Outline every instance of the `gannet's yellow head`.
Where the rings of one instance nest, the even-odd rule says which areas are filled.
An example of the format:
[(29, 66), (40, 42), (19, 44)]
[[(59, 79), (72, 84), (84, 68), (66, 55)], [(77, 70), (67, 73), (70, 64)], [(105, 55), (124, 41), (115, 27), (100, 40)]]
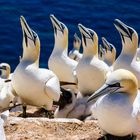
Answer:
[(116, 49), (113, 44), (109, 43), (105, 38), (106, 37), (102, 37), (102, 39), (103, 47), (105, 51), (104, 55), (104, 59), (108, 60), (109, 62), (110, 60), (111, 65), (115, 62), (116, 56)]
[(64, 24), (57, 19), (54, 15), (50, 15), (50, 17), (54, 30), (55, 44), (55, 46), (57, 46), (64, 49), (68, 47), (68, 29), (65, 24)]
[(110, 74), (106, 81), (104, 85), (92, 95), (89, 97), (88, 101), (94, 100), (94, 99), (106, 94), (121, 93), (127, 94), (129, 97), (130, 95), (130, 99), (134, 100), (137, 94), (138, 90), (138, 81), (134, 74), (131, 72), (127, 70), (123, 69), (119, 69), (115, 71)]
[(75, 32), (74, 36), (74, 40), (73, 45), (75, 49), (79, 50), (81, 45), (81, 40)]
[(114, 24), (116, 28), (119, 32), (122, 40), (123, 48), (122, 50), (124, 50), (123, 54), (124, 53), (129, 54), (133, 53), (134, 55), (136, 52), (137, 47), (138, 49), (138, 35), (136, 31), (132, 28), (128, 26), (119, 20), (117, 19), (115, 19), (115, 23)]
[(91, 29), (85, 27), (81, 24), (78, 24), (79, 29), (81, 33), (82, 39), (82, 44), (84, 52), (85, 53), (89, 54), (87, 55), (97, 56), (98, 58), (98, 37), (96, 33), (96, 32)]
[(11, 70), (10, 65), (6, 63), (1, 63), (0, 65), (0, 69), (1, 73), (0, 77), (5, 79), (9, 78), (9, 77)]
[(36, 33), (30, 28), (25, 19), (22, 15), (20, 18), (20, 20), (23, 33), (23, 56), (21, 60), (25, 60), (24, 59), (28, 60), (28, 59), (32, 61), (37, 61), (35, 60), (39, 59), (40, 53), (40, 41), (38, 36), (37, 33)]

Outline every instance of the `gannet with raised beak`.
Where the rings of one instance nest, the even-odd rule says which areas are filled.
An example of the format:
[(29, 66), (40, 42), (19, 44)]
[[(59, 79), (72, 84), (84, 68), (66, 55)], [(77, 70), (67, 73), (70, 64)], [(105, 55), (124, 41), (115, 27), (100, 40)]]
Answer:
[(82, 24), (78, 24), (79, 29), (81, 33), (82, 39), (83, 53), (83, 57), (80, 59), (78, 64), (76, 68), (76, 72), (78, 81), (78, 89), (81, 93), (84, 96), (92, 94), (94, 92), (104, 84), (106, 77), (107, 72), (108, 74), (109, 68), (106, 63), (98, 59), (98, 37), (95, 31), (92, 30), (83, 26)]
[(127, 70), (123, 69), (119, 69), (117, 70), (112, 72), (108, 78), (107, 79), (105, 84), (88, 98), (88, 102), (91, 102), (98, 98), (97, 102), (94, 105), (92, 110), (93, 112), (93, 116), (98, 119), (99, 125), (104, 132), (104, 133), (108, 133), (115, 136), (126, 136), (135, 132), (139, 130), (140, 126), (139, 122), (140, 120), (140, 94), (138, 90), (138, 82), (134, 74), (131, 72)]
[(25, 118), (26, 114), (26, 105), (31, 105), (46, 108), (44, 109), (50, 110), (52, 109), (53, 101), (58, 101), (60, 97), (60, 92), (61, 94), (59, 80), (55, 74), (51, 71), (47, 69), (39, 68), (38, 65), (38, 58), (40, 54), (40, 43), (38, 35), (29, 27), (26, 21), (22, 15), (20, 18), (23, 34), (23, 53), (22, 58), (15, 70), (12, 77), (12, 85), (14, 89), (18, 95), (21, 99), (23, 104), (23, 115)]
[(69, 57), (74, 60), (79, 61), (82, 57), (82, 53), (78, 52), (80, 51), (81, 41), (77, 34), (75, 32), (74, 37), (73, 48), (69, 53)]
[(58, 77), (60, 81), (60, 84), (63, 85), (74, 86), (73, 89), (76, 89), (77, 79), (74, 73), (74, 70), (77, 65), (78, 62), (68, 57), (68, 30), (66, 26), (67, 25), (65, 25), (57, 19), (54, 15), (50, 15), (50, 17), (54, 30), (54, 35), (55, 41), (54, 48), (49, 59), (48, 64), (49, 69), (53, 71)]
[(139, 85), (138, 87), (140, 88), (140, 65), (135, 61), (133, 61), (136, 54), (136, 53), (138, 46), (138, 35), (136, 31), (132, 28), (126, 25), (122, 22), (120, 20), (116, 19), (115, 22), (115, 26), (116, 28), (119, 32), (121, 37), (122, 43), (122, 49), (121, 53), (114, 63), (113, 66), (114, 70), (122, 68), (122, 69), (126, 69), (134, 73), (138, 80), (138, 85)]
[(116, 49), (113, 44), (109, 43), (104, 37), (102, 37), (103, 47), (105, 51), (104, 56), (103, 54), (104, 60), (104, 62), (108, 64), (110, 66), (112, 66), (116, 59)]

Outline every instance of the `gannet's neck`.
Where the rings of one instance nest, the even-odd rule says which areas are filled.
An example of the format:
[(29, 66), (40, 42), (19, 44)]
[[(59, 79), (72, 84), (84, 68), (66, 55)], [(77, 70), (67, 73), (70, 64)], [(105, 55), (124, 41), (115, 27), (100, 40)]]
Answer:
[[(27, 60), (36, 63), (38, 65), (38, 61), (39, 61), (39, 55), (38, 52), (36, 52), (36, 50), (31, 50), (31, 51), (28, 50), (23, 50), (23, 57), (22, 57), (22, 60), (25, 60), (25, 61)], [(33, 51), (31, 52), (31, 51)], [(30, 48), (29, 48), (30, 49)]]
[(95, 45), (91, 47), (84, 47), (83, 56), (88, 57), (97, 57), (98, 59), (98, 47), (99, 46)]
[(66, 53), (67, 55), (68, 51), (68, 33), (66, 37), (66, 35), (58, 34), (56, 36), (55, 34), (55, 39), (54, 50), (52, 51), (59, 50), (63, 53)]

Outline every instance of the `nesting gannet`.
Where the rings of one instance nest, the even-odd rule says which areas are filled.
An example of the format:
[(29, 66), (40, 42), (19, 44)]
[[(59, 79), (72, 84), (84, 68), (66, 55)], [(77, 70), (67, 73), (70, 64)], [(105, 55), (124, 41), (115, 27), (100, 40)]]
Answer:
[(0, 76), (0, 110), (4, 109), (5, 108), (9, 107), (10, 103), (13, 102), (14, 102), (14, 96), (11, 90), (11, 79), (9, 79), (10, 75), (10, 65), (6, 63), (1, 63), (0, 66), (1, 75)]
[(1, 63), (0, 66), (0, 73), (1, 71), (0, 76), (0, 91), (3, 87), (5, 82), (5, 80), (9, 78), (11, 69), (9, 64), (5, 63)]
[(103, 45), (105, 52), (103, 58), (104, 56), (104, 62), (108, 64), (109, 66), (113, 66), (111, 65), (115, 62), (116, 56), (116, 49), (113, 44), (109, 43), (103, 36), (102, 39)]
[(138, 82), (134, 74), (131, 72), (127, 70), (123, 69), (119, 69), (117, 70), (112, 72), (108, 78), (107, 79), (105, 84), (92, 95), (89, 97), (88, 102), (90, 101), (94, 101), (94, 99), (98, 98), (97, 102), (94, 104), (93, 109), (93, 116), (98, 119), (99, 125), (104, 132), (104, 133), (108, 133), (113, 135), (116, 136), (125, 136), (133, 133), (134, 132), (138, 131), (140, 127), (139, 120), (140, 122), (140, 93), (138, 90)]
[(69, 53), (69, 57), (74, 60), (78, 61), (82, 58), (82, 54), (79, 52), (81, 44), (81, 41), (77, 34), (75, 32), (74, 37), (73, 48)]
[(22, 15), (20, 19), (23, 33), (23, 53), (22, 58), (15, 70), (12, 77), (12, 85), (14, 89), (18, 95), (21, 99), (23, 104), (23, 116), (26, 116), (26, 105), (31, 105), (35, 106), (42, 107), (48, 110), (51, 110), (53, 102), (54, 101), (58, 101), (60, 97), (60, 87), (59, 80), (55, 74), (51, 71), (46, 69), (40, 68), (39, 69), (37, 63), (40, 52), (40, 43), (38, 35), (29, 27), (26, 21)]
[(56, 18), (54, 15), (50, 15), (50, 18), (52, 22), (54, 30), (54, 35), (55, 41), (54, 48), (49, 59), (48, 64), (49, 69), (53, 71), (58, 77), (61, 85), (70, 85), (74, 86), (73, 89), (76, 89), (77, 79), (74, 73), (74, 70), (77, 65), (78, 62), (68, 57), (67, 52), (68, 54), (68, 30), (66, 26), (61, 22), (57, 19)]
[(119, 32), (121, 37), (122, 43), (122, 49), (121, 53), (114, 63), (113, 66), (114, 70), (119, 69), (121, 68), (126, 69), (134, 73), (138, 80), (138, 83), (140, 89), (140, 65), (135, 61), (133, 61), (134, 57), (136, 54), (136, 53), (138, 46), (138, 35), (136, 31), (132, 28), (126, 25), (119, 20), (117, 18), (115, 21), (115, 26)]
[(78, 81), (78, 89), (81, 93), (83, 95), (89, 95), (91, 94), (103, 85), (105, 81), (107, 72), (109, 71), (109, 68), (106, 63), (98, 59), (98, 37), (96, 33), (92, 30), (83, 26), (84, 25), (79, 24), (78, 26), (82, 36), (83, 55), (84, 56), (80, 59), (76, 68), (76, 72)]

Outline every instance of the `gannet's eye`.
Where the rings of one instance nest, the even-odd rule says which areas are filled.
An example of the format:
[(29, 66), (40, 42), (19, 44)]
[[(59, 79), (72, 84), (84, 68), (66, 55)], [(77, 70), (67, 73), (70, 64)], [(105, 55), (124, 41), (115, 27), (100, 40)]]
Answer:
[(110, 87), (121, 87), (120, 83), (118, 82), (119, 83), (109, 84)]

